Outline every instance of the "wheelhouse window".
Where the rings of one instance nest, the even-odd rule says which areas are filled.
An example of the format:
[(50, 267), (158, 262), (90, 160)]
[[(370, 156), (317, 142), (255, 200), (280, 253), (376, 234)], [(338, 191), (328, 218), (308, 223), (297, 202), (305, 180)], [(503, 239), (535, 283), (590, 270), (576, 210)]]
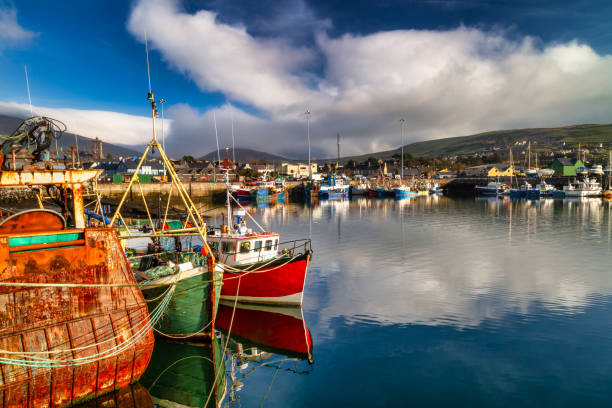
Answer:
[(254, 250), (256, 251), (260, 251), (262, 247), (262, 241), (259, 240), (254, 242)]
[(251, 247), (250, 244), (251, 244), (250, 241), (242, 241), (240, 247), (240, 252), (243, 253), (247, 253), (249, 252)]
[(274, 250), (278, 250), (278, 245), (279, 241), (280, 240), (276, 239), (274, 241)]
[(269, 251), (270, 250), (272, 250), (273, 246), (273, 240), (266, 240), (265, 245), (265, 249)]
[(222, 251), (223, 253), (232, 254), (235, 252), (235, 245), (234, 241), (222, 241)]

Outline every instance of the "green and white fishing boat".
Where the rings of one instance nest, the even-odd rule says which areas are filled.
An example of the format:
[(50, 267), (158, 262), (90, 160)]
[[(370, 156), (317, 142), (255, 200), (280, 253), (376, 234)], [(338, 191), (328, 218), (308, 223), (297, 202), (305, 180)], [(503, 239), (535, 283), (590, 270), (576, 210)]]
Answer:
[[(155, 332), (159, 335), (175, 339), (201, 339), (212, 340), (214, 336), (214, 323), (222, 282), (223, 273), (221, 268), (215, 268), (215, 260), (207, 243), (206, 234), (206, 225), (157, 139), (155, 131), (156, 103), (153, 93), (149, 91), (148, 98), (151, 104), (153, 121), (153, 139), (147, 146), (133, 174), (122, 198), (109, 224), (119, 228), (128, 259), (132, 264), (132, 270), (141, 284), (141, 289), (151, 311), (155, 310), (162, 301), (166, 302), (163, 314), (154, 327)], [(141, 168), (148, 154), (157, 150), (169, 176), (171, 189), (168, 195), (163, 217), (159, 213), (154, 222), (140, 184), (139, 177)], [(121, 214), (121, 209), (135, 184), (139, 187), (142, 204), (142, 208), (146, 211), (149, 223), (146, 230), (127, 225)], [(167, 218), (173, 191), (177, 191), (184, 208), (183, 221), (172, 221)], [(196, 248), (186, 245), (185, 241), (196, 236), (200, 245)], [(172, 296), (168, 302), (166, 296), (170, 291)]]

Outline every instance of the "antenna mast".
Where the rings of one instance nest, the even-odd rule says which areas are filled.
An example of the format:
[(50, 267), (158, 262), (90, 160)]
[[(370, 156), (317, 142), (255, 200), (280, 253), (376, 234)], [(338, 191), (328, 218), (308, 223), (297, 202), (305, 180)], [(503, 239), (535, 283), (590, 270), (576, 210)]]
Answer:
[(33, 116), (33, 112), (31, 99), (29, 81), (27, 69), (27, 65), (24, 65), (25, 76), (29, 103), (30, 115)]

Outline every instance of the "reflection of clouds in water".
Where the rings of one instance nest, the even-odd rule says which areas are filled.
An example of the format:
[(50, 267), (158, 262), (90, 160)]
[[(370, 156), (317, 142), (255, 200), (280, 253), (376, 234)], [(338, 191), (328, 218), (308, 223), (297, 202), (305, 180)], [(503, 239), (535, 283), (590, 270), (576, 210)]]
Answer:
[[(569, 204), (563, 201), (513, 202), (509, 200), (473, 201), (454, 201), (443, 198), (436, 203), (432, 200), (418, 199), (405, 206), (391, 200), (360, 200), (351, 204), (350, 212), (327, 212), (318, 208), (331, 222), (317, 225), (313, 233), (316, 249), (312, 267), (320, 266), (309, 276), (314, 290), (307, 291), (306, 308), (316, 306), (322, 325), (329, 327), (331, 319), (344, 316), (348, 321), (373, 320), (385, 324), (445, 324), (460, 327), (479, 325), (483, 320), (499, 320), (511, 312), (528, 316), (535, 301), (547, 308), (561, 313), (578, 313), (599, 293), (608, 294), (612, 287), (607, 268), (607, 239), (608, 207), (603, 207), (600, 200)], [(335, 225), (341, 218), (342, 236), (338, 243)], [(323, 286), (327, 288), (322, 294), (319, 289)]]

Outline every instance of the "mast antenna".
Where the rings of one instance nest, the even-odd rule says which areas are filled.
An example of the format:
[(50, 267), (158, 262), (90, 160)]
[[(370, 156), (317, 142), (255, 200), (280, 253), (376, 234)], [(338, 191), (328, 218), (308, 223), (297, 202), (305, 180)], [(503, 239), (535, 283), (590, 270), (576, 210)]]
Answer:
[(33, 112), (31, 99), (29, 81), (27, 69), (27, 65), (24, 65), (25, 76), (27, 89), (28, 97), (29, 104), (30, 116), (33, 116)]
[(145, 43), (146, 59), (147, 65), (147, 69), (148, 83), (149, 93), (151, 93), (151, 82), (150, 75), (149, 58), (148, 41), (147, 36), (147, 32), (148, 31), (144, 30)]

